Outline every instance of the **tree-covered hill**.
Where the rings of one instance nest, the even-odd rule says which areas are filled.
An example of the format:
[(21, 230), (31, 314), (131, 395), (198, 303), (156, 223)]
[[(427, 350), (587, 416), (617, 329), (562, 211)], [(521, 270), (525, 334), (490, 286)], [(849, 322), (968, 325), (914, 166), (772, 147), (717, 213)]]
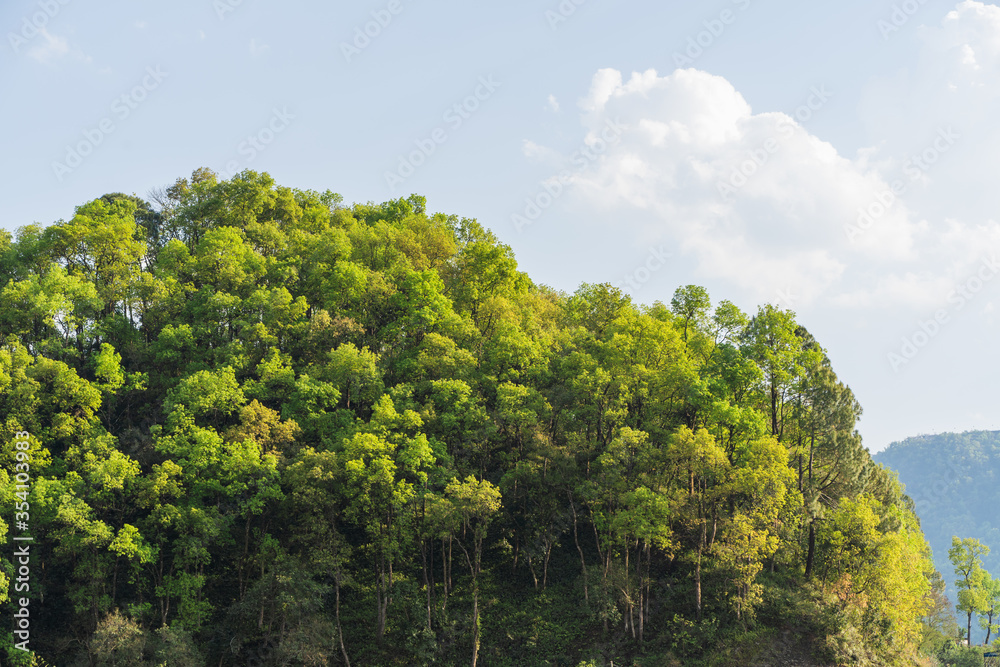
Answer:
[(641, 306), (612, 286), (584, 284), (573, 294), (555, 292), (520, 272), (511, 250), (475, 220), (428, 212), (423, 197), (347, 206), (339, 195), (279, 187), (268, 175), (247, 171), (221, 183), (205, 169), (154, 195), (155, 202), (115, 193), (84, 203), (70, 219), (0, 237), (0, 536), (33, 537), (27, 575), (9, 546), (3, 558), (4, 618), (29, 608), (30, 627), (2, 627), (6, 664), (29, 664), (18, 643), (36, 650), (38, 664), (77, 665), (590, 665), (765, 665), (771, 650), (814, 656), (818, 664), (904, 665), (942, 637), (935, 621), (935, 574), (915, 514), (894, 476), (872, 462), (854, 426), (862, 410), (823, 349), (791, 312), (766, 305), (749, 314), (695, 286), (680, 287), (667, 302)]
[(897, 472), (908, 496), (913, 499), (925, 535), (932, 549), (935, 564), (947, 581), (949, 598), (955, 599), (953, 567), (947, 559), (953, 536), (974, 538), (991, 547), (990, 554), (982, 558), (988, 571), (1000, 576), (1000, 519), (997, 512), (1000, 507), (1000, 431), (972, 431), (959, 434), (949, 433), (913, 437), (892, 444), (874, 457), (876, 461)]

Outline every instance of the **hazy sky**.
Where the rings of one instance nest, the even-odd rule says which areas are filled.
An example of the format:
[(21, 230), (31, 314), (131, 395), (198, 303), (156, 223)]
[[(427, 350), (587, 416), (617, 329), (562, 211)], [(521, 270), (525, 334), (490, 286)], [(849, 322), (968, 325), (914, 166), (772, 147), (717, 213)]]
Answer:
[(340, 192), (348, 202), (380, 201), (419, 192), (432, 210), (478, 218), (514, 248), (522, 268), (537, 281), (571, 292), (582, 282), (617, 282), (639, 302), (668, 301), (677, 285), (696, 283), (750, 311), (767, 301), (791, 308), (830, 353), (836, 372), (853, 388), (866, 411), (860, 429), (872, 451), (919, 432), (1000, 428), (998, 325), (1000, 210), (1000, 8), (991, 3), (924, 0), (815, 2), (724, 0), (697, 3), (593, 0), (474, 2), (407, 0), (327, 3), (301, 0), (206, 0), (150, 1), (8, 0), (0, 5), (1, 223), (8, 229), (71, 217), (75, 207), (108, 192), (146, 193), (204, 165), (226, 175), (247, 168), (271, 173), (281, 185)]

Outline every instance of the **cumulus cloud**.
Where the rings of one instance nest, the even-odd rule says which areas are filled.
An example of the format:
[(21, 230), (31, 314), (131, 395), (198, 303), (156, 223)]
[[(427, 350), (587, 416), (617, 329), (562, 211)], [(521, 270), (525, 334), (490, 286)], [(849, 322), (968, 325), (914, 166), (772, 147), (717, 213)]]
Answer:
[[(986, 426), (981, 417), (999, 398), (991, 373), (1000, 359), (995, 343), (1000, 305), (1000, 191), (995, 182), (1000, 159), (1000, 6), (964, 0), (932, 17), (930, 4), (921, 16), (933, 24), (894, 35), (891, 48), (906, 51), (908, 68), (871, 77), (857, 104), (836, 106), (856, 110), (855, 126), (863, 129), (852, 146), (830, 144), (810, 120), (835, 111), (824, 107), (825, 88), (802, 90), (794, 112), (752, 107), (730, 80), (696, 69), (626, 73), (611, 69), (598, 70), (580, 100), (575, 142), (564, 132), (523, 144), (524, 155), (557, 173), (527, 198), (515, 228), (578, 263), (586, 276), (613, 280), (623, 270), (630, 294), (643, 301), (666, 300), (676, 286), (695, 282), (750, 309), (764, 301), (792, 308), (825, 344), (878, 420), (898, 420), (893, 438), (915, 428), (938, 430)], [(642, 252), (648, 247), (671, 256), (656, 276), (646, 271)], [(544, 211), (559, 208), (563, 217)]]
[(918, 65), (889, 77), (873, 79), (865, 91), (859, 110), (872, 142), (877, 141), (884, 157), (883, 173), (896, 173), (906, 184), (905, 202), (922, 216), (923, 233), (918, 260), (924, 279), (917, 279), (917, 269), (883, 276), (878, 286), (866, 294), (856, 294), (861, 303), (880, 304), (891, 298), (915, 301), (937, 299), (970, 269), (966, 265), (1000, 249), (996, 212), (1000, 206), (1000, 192), (995, 185), (995, 175), (1000, 165), (1000, 129), (995, 121), (1000, 113), (1000, 7), (971, 0), (965, 0), (946, 13), (937, 25), (919, 31), (920, 52)]
[[(921, 227), (902, 203), (878, 208), (891, 186), (864, 156), (852, 160), (838, 154), (834, 147), (806, 131), (795, 117), (775, 112), (755, 113), (742, 95), (724, 78), (689, 68), (662, 77), (653, 69), (625, 78), (614, 69), (598, 70), (580, 105), (587, 143), (599, 157), (586, 169), (573, 173), (574, 194), (594, 210), (608, 213), (630, 208), (643, 210), (646, 229), (633, 231), (646, 237), (658, 235), (695, 259), (701, 275), (755, 285), (757, 298), (772, 300), (776, 293), (791, 287), (802, 301), (813, 300), (840, 282), (850, 262), (859, 258), (880, 262), (912, 259)], [(803, 107), (809, 113), (820, 113), (831, 92), (818, 87), (803, 92)], [(602, 147), (601, 133), (611, 121), (624, 127), (620, 142)], [(858, 222), (859, 215), (874, 205), (875, 220)], [(532, 154), (543, 153), (533, 144)]]
[[(567, 194), (597, 227), (610, 220), (627, 235), (669, 244), (694, 263), (700, 280), (719, 279), (751, 287), (754, 299), (773, 301), (777, 293), (795, 293), (800, 306), (819, 301), (853, 309), (934, 308), (983, 257), (1000, 250), (1000, 228), (994, 220), (1000, 205), (1000, 189), (993, 184), (1000, 164), (1000, 7), (971, 0), (962, 0), (933, 27), (919, 29), (919, 65), (886, 78), (871, 80), (858, 109), (870, 142), (849, 156), (804, 128), (803, 122), (820, 113), (832, 93), (820, 85), (801, 91), (802, 105), (794, 115), (752, 107), (726, 78), (695, 69), (681, 69), (664, 76), (651, 69), (626, 76), (614, 69), (598, 70), (579, 104), (584, 140), (594, 157), (569, 175)], [(527, 141), (523, 152), (532, 159), (557, 164), (559, 151)], [(623, 129), (619, 140), (606, 143), (601, 136), (610, 122)]]

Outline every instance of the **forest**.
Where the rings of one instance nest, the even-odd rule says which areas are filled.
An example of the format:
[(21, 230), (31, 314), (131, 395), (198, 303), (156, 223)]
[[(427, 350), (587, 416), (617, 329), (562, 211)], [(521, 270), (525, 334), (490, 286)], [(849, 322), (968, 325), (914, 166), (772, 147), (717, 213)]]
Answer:
[[(690, 284), (651, 304), (639, 304), (610, 284), (584, 284), (571, 294), (534, 283), (495, 234), (474, 219), (428, 212), (423, 196), (348, 206), (339, 194), (278, 186), (269, 174), (244, 171), (227, 180), (202, 168), (145, 198), (113, 192), (80, 205), (69, 220), (25, 226), (0, 238), (0, 482), (4, 617), (29, 609), (31, 622), (0, 627), (0, 651), (9, 665), (353, 665), (616, 666), (765, 664), (781, 651), (802, 651), (820, 664), (927, 665), (954, 640), (955, 623), (913, 506), (894, 474), (873, 462), (855, 427), (862, 409), (823, 349), (792, 312), (766, 304), (749, 313)], [(17, 536), (30, 536), (30, 575), (22, 576), (15, 553)], [(30, 653), (16, 630), (30, 624)]]
[[(1000, 431), (971, 431), (962, 433), (945, 433), (912, 437), (892, 444), (872, 458), (897, 473), (908, 495), (913, 499), (924, 533), (933, 552), (936, 568), (943, 573), (952, 573), (953, 565), (948, 558), (954, 537), (974, 540), (994, 549), (981, 555), (983, 571), (1000, 573), (1000, 523), (996, 519), (994, 510), (1000, 503), (1000, 488), (996, 482), (1000, 471)], [(979, 643), (984, 641), (988, 631), (973, 624), (972, 629), (973, 640)], [(958, 588), (951, 588), (949, 597), (956, 604)]]

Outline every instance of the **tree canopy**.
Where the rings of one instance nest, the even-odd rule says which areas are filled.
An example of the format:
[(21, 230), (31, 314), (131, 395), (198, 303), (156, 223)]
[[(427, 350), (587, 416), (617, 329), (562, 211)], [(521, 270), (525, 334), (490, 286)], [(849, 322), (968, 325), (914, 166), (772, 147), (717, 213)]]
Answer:
[[(585, 284), (569, 295), (535, 283), (519, 269), (512, 250), (477, 221), (428, 211), (423, 196), (347, 206), (339, 194), (281, 187), (267, 174), (245, 171), (224, 182), (203, 168), (160, 192), (155, 203), (115, 193), (81, 205), (69, 221), (23, 228), (0, 244), (1, 535), (15, 518), (17, 462), (31, 464), (31, 529), (36, 540), (30, 590), (34, 649), (49, 663), (83, 665), (459, 665), (688, 664), (718, 651), (747, 651), (792, 625), (824, 660), (876, 665), (908, 664), (920, 649), (934, 597), (935, 570), (911, 503), (892, 474), (872, 462), (854, 426), (862, 410), (822, 348), (791, 312), (766, 304), (750, 314), (694, 285), (682, 286), (665, 302), (642, 305), (608, 284)], [(8, 633), (4, 640), (10, 664), (27, 664)], [(26, 453), (12, 447), (19, 430), (32, 435)]]

